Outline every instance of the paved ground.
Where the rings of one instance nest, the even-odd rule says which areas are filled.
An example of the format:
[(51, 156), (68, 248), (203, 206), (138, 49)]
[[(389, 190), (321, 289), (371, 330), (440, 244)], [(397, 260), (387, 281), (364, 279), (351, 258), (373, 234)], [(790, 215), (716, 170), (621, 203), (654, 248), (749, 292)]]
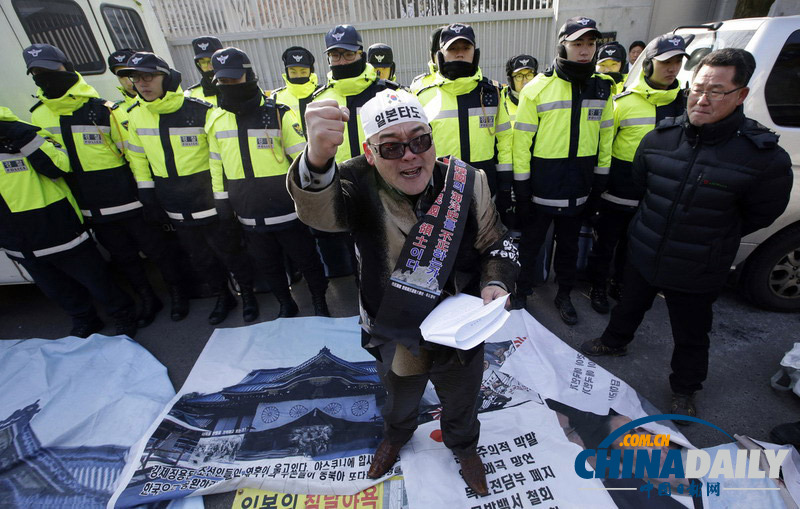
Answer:
[[(704, 391), (698, 396), (699, 416), (715, 424), (731, 434), (746, 434), (758, 439), (767, 439), (769, 430), (776, 424), (800, 420), (800, 399), (791, 394), (775, 392), (769, 385), (769, 379), (777, 371), (781, 357), (800, 337), (800, 314), (781, 314), (762, 311), (751, 306), (732, 290), (726, 290), (714, 306), (715, 317), (711, 340), (712, 345), (709, 377)], [(600, 364), (626, 381), (661, 410), (668, 409), (670, 393), (667, 381), (672, 343), (666, 307), (663, 299), (658, 298), (653, 308), (646, 318), (626, 357), (600, 359)], [(180, 388), (214, 329), (205, 321), (214, 304), (214, 299), (193, 300), (190, 316), (182, 322), (172, 322), (163, 311), (151, 326), (140, 331), (136, 339), (167, 367), (176, 391)], [(69, 332), (70, 320), (33, 285), (0, 287), (0, 339), (40, 338), (58, 338)], [(584, 341), (600, 335), (609, 317), (596, 314), (590, 307), (586, 287), (580, 287), (572, 297), (581, 319), (578, 325), (570, 328), (561, 322), (553, 305), (554, 287), (550, 284), (536, 290), (528, 302), (528, 310), (543, 324), (575, 349)], [(351, 277), (333, 279), (327, 296), (333, 316), (350, 316), (357, 313), (356, 287)], [(706, 447), (721, 443), (725, 437), (705, 426), (689, 426), (683, 431), (697, 447)], [(261, 320), (268, 320), (277, 315), (277, 303), (272, 295), (260, 294)], [(293, 289), (303, 316), (311, 313), (310, 295), (302, 282)], [(206, 507), (230, 507), (232, 495), (207, 496)], [(228, 327), (243, 326), (239, 306), (222, 325)], [(113, 333), (109, 324), (105, 332)], [(168, 298), (160, 288), (163, 299)]]

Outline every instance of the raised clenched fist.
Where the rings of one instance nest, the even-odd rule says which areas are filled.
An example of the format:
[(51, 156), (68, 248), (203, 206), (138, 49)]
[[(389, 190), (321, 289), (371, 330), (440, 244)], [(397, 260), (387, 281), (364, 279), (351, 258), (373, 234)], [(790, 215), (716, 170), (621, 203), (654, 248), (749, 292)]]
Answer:
[(308, 162), (314, 167), (321, 168), (332, 158), (336, 155), (338, 148), (344, 141), (343, 133), (349, 117), (349, 110), (332, 99), (327, 99), (309, 103), (305, 112), (305, 120), (308, 140), (307, 151)]

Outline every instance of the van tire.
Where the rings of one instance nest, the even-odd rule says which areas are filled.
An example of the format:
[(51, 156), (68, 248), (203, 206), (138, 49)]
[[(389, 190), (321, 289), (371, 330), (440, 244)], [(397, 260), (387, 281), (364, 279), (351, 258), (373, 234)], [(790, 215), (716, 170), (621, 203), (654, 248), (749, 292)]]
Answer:
[[(800, 311), (800, 224), (796, 224), (777, 233), (759, 247), (748, 259), (743, 270), (741, 281), (741, 287), (748, 299), (759, 307), (775, 311)], [(778, 288), (778, 282), (783, 284)]]

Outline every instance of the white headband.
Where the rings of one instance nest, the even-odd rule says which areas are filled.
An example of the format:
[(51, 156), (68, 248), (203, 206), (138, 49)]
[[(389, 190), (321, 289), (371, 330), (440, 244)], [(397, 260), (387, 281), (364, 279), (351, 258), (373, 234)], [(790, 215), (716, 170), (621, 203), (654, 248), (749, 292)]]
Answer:
[(402, 90), (384, 90), (379, 92), (362, 107), (360, 113), (362, 128), (367, 139), (389, 127), (407, 122), (418, 122), (427, 124), (428, 120), (424, 110), (416, 96)]

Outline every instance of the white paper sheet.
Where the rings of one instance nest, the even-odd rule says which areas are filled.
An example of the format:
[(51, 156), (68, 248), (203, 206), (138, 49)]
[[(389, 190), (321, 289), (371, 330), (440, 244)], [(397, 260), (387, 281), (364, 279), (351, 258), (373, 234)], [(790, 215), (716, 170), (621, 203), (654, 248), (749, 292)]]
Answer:
[(423, 338), (427, 341), (467, 351), (483, 342), (501, 328), (510, 315), (505, 309), (505, 303), (508, 297), (496, 299), (485, 306), (481, 298), (465, 294), (459, 294), (445, 299), (429, 314), (420, 326)]

